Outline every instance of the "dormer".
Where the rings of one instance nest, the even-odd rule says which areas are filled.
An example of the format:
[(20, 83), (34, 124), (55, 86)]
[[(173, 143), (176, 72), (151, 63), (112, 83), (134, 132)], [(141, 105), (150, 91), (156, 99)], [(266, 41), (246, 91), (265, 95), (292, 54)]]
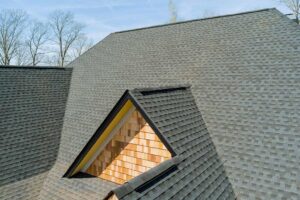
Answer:
[[(118, 184), (123, 184), (157, 166), (177, 155), (166, 138), (160, 131), (136, 98), (134, 94), (137, 91), (126, 91), (90, 140), (76, 159), (65, 175), (65, 177), (71, 177), (79, 173), (85, 173)], [(147, 91), (143, 91), (140, 95), (147, 95)], [(160, 92), (166, 92), (169, 90), (163, 90)]]

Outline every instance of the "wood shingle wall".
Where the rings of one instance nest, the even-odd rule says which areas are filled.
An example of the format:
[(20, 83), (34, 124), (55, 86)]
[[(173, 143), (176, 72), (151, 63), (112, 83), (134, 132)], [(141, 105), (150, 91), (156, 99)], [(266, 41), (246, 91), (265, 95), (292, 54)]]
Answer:
[(138, 111), (135, 110), (127, 121), (109, 143), (87, 170), (87, 173), (116, 183), (121, 184), (135, 177), (166, 160), (171, 158), (171, 154), (157, 136), (152, 129)]

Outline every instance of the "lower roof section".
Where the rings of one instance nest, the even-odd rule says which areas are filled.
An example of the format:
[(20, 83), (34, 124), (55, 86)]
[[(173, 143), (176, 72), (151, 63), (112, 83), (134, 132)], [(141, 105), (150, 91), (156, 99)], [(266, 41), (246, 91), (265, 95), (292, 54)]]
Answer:
[(0, 137), (1, 143), (0, 148), (1, 156), (0, 169), (0, 199), (6, 200), (7, 199), (37, 199), (45, 179), (49, 171), (54, 164), (57, 157), (61, 136), (62, 127), (72, 70), (71, 69), (32, 67), (24, 67), (0, 66)]

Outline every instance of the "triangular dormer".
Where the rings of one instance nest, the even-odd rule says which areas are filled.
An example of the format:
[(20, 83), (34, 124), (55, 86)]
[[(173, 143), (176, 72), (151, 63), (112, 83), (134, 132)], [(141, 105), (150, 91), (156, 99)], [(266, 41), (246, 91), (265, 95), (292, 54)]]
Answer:
[(70, 177), (80, 172), (92, 175), (118, 184), (122, 184), (160, 164), (176, 155), (175, 151), (171, 147), (168, 141), (160, 132), (153, 122), (139, 103), (129, 91), (126, 91), (110, 113), (90, 140), (76, 159), (65, 175), (66, 177)]

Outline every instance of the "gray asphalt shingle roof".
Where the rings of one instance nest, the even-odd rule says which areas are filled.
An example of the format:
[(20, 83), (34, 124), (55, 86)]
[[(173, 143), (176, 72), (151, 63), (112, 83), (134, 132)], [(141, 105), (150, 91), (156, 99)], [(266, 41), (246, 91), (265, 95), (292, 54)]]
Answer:
[(0, 199), (36, 199), (38, 196), (48, 172), (54, 163), (57, 156), (63, 122), (65, 106), (69, 89), (69, 85), (72, 69), (50, 68), (45, 68), (0, 66), (0, 133), (1, 141), (0, 150), (1, 154), (0, 165)]
[[(76, 178), (70, 179), (62, 177), (112, 108), (126, 89), (154, 87), (183, 84), (190, 84), (193, 95), (217, 150), (236, 195), (240, 199), (300, 199), (300, 136), (300, 89), (299, 85), (300, 75), (300, 29), (298, 25), (275, 9), (266, 9), (252, 12), (173, 24), (113, 33), (100, 42), (69, 65), (73, 71), (57, 160), (49, 172), (41, 175), (45, 180), (38, 198), (47, 200), (56, 199), (100, 199), (118, 185), (96, 178)], [(166, 195), (161, 197), (169, 198), (178, 191), (174, 189), (169, 193), (165, 193), (159, 188), (154, 189), (150, 187), (144, 197), (152, 200), (158, 195)], [(204, 187), (198, 187), (194, 193), (189, 193), (194, 188), (184, 187), (187, 180), (176, 186), (183, 189), (180, 195), (193, 198), (202, 191)], [(30, 185), (25, 189), (29, 192), (33, 186), (37, 195), (40, 187)], [(181, 141), (176, 142), (176, 136), (172, 140), (174, 146), (179, 145)], [(161, 187), (167, 190), (169, 182), (164, 182)], [(133, 192), (130, 197), (139, 197), (139, 193)], [(186, 149), (177, 147), (183, 154)], [(223, 173), (217, 170), (213, 176)], [(26, 179), (14, 183), (20, 185)], [(222, 181), (217, 179), (218, 184)], [(200, 156), (196, 154), (191, 157)]]
[(196, 102), (223, 162), (230, 181), (238, 198), (243, 199), (300, 199), (299, 179), (300, 153), (299, 143), (300, 97), (299, 79), (300, 75), (300, 27), (274, 8), (253, 12), (176, 24), (116, 33), (111, 34), (69, 65), (73, 70), (69, 99), (67, 105), (58, 160), (48, 175), (40, 196), (43, 199), (98, 199), (111, 188), (108, 184), (86, 179), (69, 180), (61, 178), (76, 157), (122, 94), (127, 89), (183, 84), (190, 84)]

